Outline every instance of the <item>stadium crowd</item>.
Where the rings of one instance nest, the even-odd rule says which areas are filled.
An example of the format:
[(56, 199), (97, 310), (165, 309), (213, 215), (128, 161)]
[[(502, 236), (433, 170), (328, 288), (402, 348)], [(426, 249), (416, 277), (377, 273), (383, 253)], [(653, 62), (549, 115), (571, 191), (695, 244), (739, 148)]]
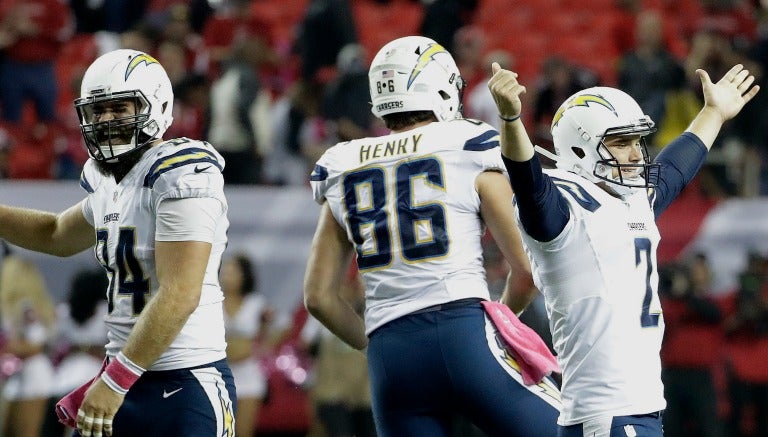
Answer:
[[(385, 42), (400, 35), (419, 34), (433, 38), (455, 54), (466, 84), (464, 115), (491, 121), (492, 102), (484, 84), (491, 73), (488, 66), (494, 59), (535, 84), (525, 97), (535, 103), (526, 121), (534, 122), (536, 143), (547, 146), (549, 121), (561, 100), (578, 88), (598, 84), (618, 86), (638, 100), (659, 126), (655, 143), (662, 144), (689, 122), (700, 100), (694, 69), (702, 66), (717, 76), (727, 66), (741, 61), (763, 82), (768, 42), (768, 11), (758, 0), (593, 0), (590, 9), (573, 0), (519, 1), (512, 5), (503, 0), (297, 0), (286, 2), (275, 0), (196, 0), (88, 1), (36, 0), (3, 2), (0, 9), (1, 82), (0, 97), (0, 176), (15, 179), (76, 179), (86, 157), (72, 105), (84, 68), (98, 55), (115, 48), (132, 48), (152, 54), (168, 69), (177, 98), (171, 135), (210, 140), (228, 160), (226, 182), (242, 184), (306, 184), (307, 167), (328, 147), (338, 141), (379, 133), (383, 129), (366, 108), (367, 85), (365, 72), (373, 54)], [(767, 148), (765, 100), (759, 100), (721, 136), (722, 151), (709, 157), (708, 170), (701, 177), (705, 191), (714, 196), (752, 196), (768, 192), (762, 170)]]

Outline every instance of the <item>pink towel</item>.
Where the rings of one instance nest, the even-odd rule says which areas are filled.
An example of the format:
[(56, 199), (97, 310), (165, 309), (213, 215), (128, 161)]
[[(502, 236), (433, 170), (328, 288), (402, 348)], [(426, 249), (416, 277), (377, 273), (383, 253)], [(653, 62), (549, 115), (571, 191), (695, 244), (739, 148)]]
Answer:
[(519, 364), (524, 383), (530, 385), (538, 383), (546, 376), (554, 372), (560, 372), (559, 365), (547, 346), (537, 333), (520, 321), (510, 308), (500, 302), (483, 301), (482, 305), (508, 346), (508, 350), (514, 357)]
[(106, 358), (99, 372), (94, 378), (68, 394), (58, 401), (55, 407), (55, 411), (58, 417), (59, 422), (71, 428), (76, 428), (76, 419), (77, 413), (84, 399), (85, 394), (87, 390), (96, 380), (105, 369), (107, 363)]

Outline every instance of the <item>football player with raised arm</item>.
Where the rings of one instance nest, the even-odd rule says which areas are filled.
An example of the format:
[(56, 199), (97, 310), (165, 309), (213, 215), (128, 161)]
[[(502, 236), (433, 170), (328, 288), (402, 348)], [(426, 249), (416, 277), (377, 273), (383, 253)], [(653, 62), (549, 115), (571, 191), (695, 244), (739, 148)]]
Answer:
[(556, 161), (557, 169), (543, 171), (521, 120), (521, 95), (527, 89), (517, 81), (517, 75), (494, 64), (489, 86), (502, 119), (501, 150), (516, 197), (517, 217), (536, 284), (545, 296), (554, 344), (563, 373), (563, 406), (559, 421), (561, 437), (601, 436), (661, 436), (664, 400), (659, 352), (665, 325), (657, 292), (656, 250), (660, 239), (655, 221), (699, 170), (723, 123), (735, 116), (759, 92), (752, 75), (740, 65), (736, 65), (714, 84), (704, 70), (698, 70), (705, 103), (686, 131), (650, 160), (643, 138), (654, 130), (654, 123), (630, 96), (615, 88), (598, 87), (581, 90), (566, 100), (555, 114), (551, 127), (556, 154), (538, 150)]
[[(547, 377), (525, 386), (517, 362), (501, 348), (481, 303), (490, 299), (482, 261), (481, 240), (487, 225), (515, 274), (510, 277), (503, 299), (515, 312), (522, 311), (538, 292), (530, 286), (530, 271), (514, 221), (511, 186), (505, 177), (498, 144), (498, 132), (486, 123), (460, 118), (461, 96), (464, 84), (451, 54), (431, 39), (409, 35), (386, 44), (375, 57), (368, 73), (373, 113), (384, 120), (391, 134), (380, 137), (359, 139), (334, 145), (320, 158), (310, 178), (314, 196), (322, 208), (305, 275), (304, 302), (311, 314), (352, 347), (367, 351), (375, 424), (380, 437), (447, 436), (453, 417), (459, 412), (492, 436), (554, 436), (560, 402), (558, 389)], [(340, 283), (354, 254), (365, 284), (366, 305), (363, 318), (338, 293)]]
[(225, 359), (224, 323), (218, 269), (225, 245), (228, 223), (222, 176), (223, 160), (209, 143), (185, 138), (165, 141), (162, 137), (172, 122), (173, 93), (170, 81), (163, 67), (153, 57), (138, 51), (122, 49), (102, 54), (86, 70), (75, 106), (90, 159), (85, 163), (80, 182), (87, 195), (81, 202), (58, 214), (0, 205), (0, 237), (20, 247), (64, 257), (92, 248), (108, 277), (108, 339), (105, 368), (88, 389), (76, 415), (76, 426), (81, 436), (121, 435), (146, 436), (233, 435), (234, 383)]

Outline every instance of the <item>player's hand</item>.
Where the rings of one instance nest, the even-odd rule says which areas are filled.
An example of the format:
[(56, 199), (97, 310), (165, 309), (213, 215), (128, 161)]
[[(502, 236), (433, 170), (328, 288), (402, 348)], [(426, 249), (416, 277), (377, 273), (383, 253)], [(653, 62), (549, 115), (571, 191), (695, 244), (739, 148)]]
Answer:
[(727, 121), (740, 112), (744, 105), (750, 101), (757, 93), (760, 89), (759, 85), (754, 85), (755, 78), (740, 63), (731, 68), (716, 84), (712, 82), (707, 72), (701, 69), (697, 69), (696, 72), (701, 81), (705, 102), (705, 106), (718, 112), (721, 116), (723, 121)]
[(124, 396), (112, 390), (99, 378), (91, 386), (87, 391), (80, 409), (78, 410), (76, 422), (79, 433), (84, 437), (100, 437), (112, 435), (112, 422), (117, 411), (124, 401)]
[(494, 99), (500, 115), (507, 118), (512, 118), (520, 115), (522, 105), (520, 96), (526, 92), (526, 88), (517, 81), (517, 73), (508, 70), (502, 69), (498, 63), (494, 62), (492, 65), (492, 71), (493, 75), (487, 84)]

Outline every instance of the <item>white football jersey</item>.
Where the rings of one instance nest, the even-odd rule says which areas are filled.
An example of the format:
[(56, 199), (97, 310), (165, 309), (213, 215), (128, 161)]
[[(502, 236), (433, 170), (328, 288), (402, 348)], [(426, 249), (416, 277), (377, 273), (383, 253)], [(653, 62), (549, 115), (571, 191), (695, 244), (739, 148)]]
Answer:
[(570, 219), (562, 233), (550, 242), (538, 242), (522, 231), (523, 240), (531, 265), (535, 284), (545, 296), (554, 346), (563, 369), (562, 410), (558, 423), (567, 426), (603, 416), (617, 416), (650, 413), (665, 409), (659, 352), (664, 330), (664, 323), (657, 291), (656, 252), (660, 237), (648, 196), (643, 189), (623, 199), (616, 198), (580, 176), (560, 170), (546, 170), (569, 203)]
[(483, 122), (461, 119), (447, 122), (436, 122), (408, 131), (375, 138), (366, 138), (338, 144), (325, 152), (312, 172), (311, 183), (315, 200), (320, 203), (327, 201), (334, 216), (356, 248), (358, 265), (366, 286), (366, 333), (390, 321), (425, 307), (469, 297), (489, 298), (482, 260), (481, 238), (485, 229), (479, 214), (480, 200), (474, 184), (476, 177), (483, 171), (504, 171), (498, 144), (498, 132)]
[[(187, 198), (212, 198), (220, 201), (226, 213), (227, 205), (223, 190), (223, 179), (221, 171), (225, 162), (209, 143), (183, 138), (164, 142), (148, 150), (118, 185), (112, 177), (105, 177), (98, 171), (93, 160), (86, 162), (80, 182), (89, 195), (83, 205), (83, 214), (96, 230), (97, 242), (94, 249), (96, 257), (106, 270), (109, 278), (107, 327), (108, 334), (107, 355), (113, 356), (122, 349), (142, 310), (158, 289), (154, 257), (157, 207), (163, 200)], [(222, 306), (223, 294), (219, 285), (218, 270), (227, 239), (228, 221), (224, 213), (217, 226), (203, 285), (199, 304), (170, 346), (149, 369), (154, 370), (165, 370), (192, 367), (225, 358), (224, 322)]]

